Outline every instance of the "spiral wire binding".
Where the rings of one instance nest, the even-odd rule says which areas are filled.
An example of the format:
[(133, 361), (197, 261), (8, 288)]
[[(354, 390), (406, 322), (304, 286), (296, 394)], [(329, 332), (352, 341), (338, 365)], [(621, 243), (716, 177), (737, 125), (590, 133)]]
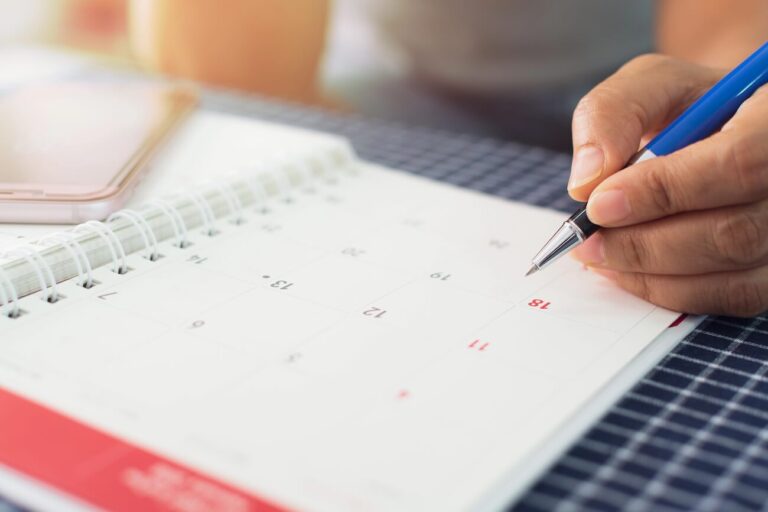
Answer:
[(84, 225), (97, 229), (103, 230), (106, 236), (113, 242), (121, 260), (121, 264), (117, 272), (119, 275), (128, 272), (129, 268), (127, 264), (127, 257), (122, 243), (111, 227), (104, 223), (96, 220), (92, 220), (84, 223)]
[(312, 190), (312, 185), (316, 177), (316, 173), (313, 166), (314, 159), (310, 154), (305, 158), (300, 159), (292, 164), (294, 168), (298, 170), (299, 176), (301, 180), (302, 189), (308, 192)]
[(125, 253), (121, 243), (112, 230), (101, 222), (97, 221), (89, 221), (75, 227), (73, 231), (75, 233), (86, 231), (94, 233), (102, 239), (110, 252), (112, 259), (113, 267), (112, 272), (119, 274), (123, 274), (127, 272), (128, 268)]
[(284, 199), (288, 198), (291, 191), (294, 190), (294, 186), (291, 180), (288, 170), (288, 164), (284, 156), (276, 156), (271, 160), (272, 166), (277, 170), (263, 173), (261, 174), (272, 181), (277, 189), (278, 195)]
[(44, 237), (37, 241), (38, 244), (44, 244), (49, 241), (61, 245), (67, 250), (75, 264), (78, 274), (78, 281), (76, 284), (85, 288), (91, 288), (94, 283), (91, 264), (85, 252), (72, 234), (68, 232), (59, 232)]
[(260, 178), (260, 174), (252, 173), (247, 177), (246, 182), (247, 186), (248, 186), (253, 198), (254, 206), (258, 209), (262, 208), (264, 203), (266, 202), (269, 196), (266, 186)]
[[(5, 281), (4, 282), (1, 274), (0, 277), (0, 300), (2, 300), (3, 308), (4, 310), (10, 307), (11, 302), (7, 293)], [(11, 316), (11, 311), (7, 311), (9, 312), (1, 313), (6, 316)]]
[(232, 223), (236, 225), (239, 225), (245, 222), (245, 218), (243, 214), (243, 210), (242, 203), (237, 195), (233, 190), (234, 184), (231, 180), (226, 184), (214, 184), (214, 186), (227, 203), (229, 207), (230, 214), (234, 216)]
[[(170, 220), (176, 247), (183, 249), (191, 245), (186, 223), (178, 208), (165, 199), (154, 199), (146, 202), (141, 212), (129, 209), (122, 209), (110, 215), (105, 223), (93, 220), (76, 226), (71, 230), (50, 234), (38, 240), (36, 244), (52, 247), (48, 242), (60, 245), (69, 255), (77, 270), (76, 285), (90, 289), (96, 282), (93, 277), (93, 267), (85, 250), (74, 234), (84, 232), (94, 233), (101, 240), (109, 251), (111, 258), (112, 272), (123, 274), (129, 270), (125, 248), (119, 237), (109, 225), (120, 219), (127, 220), (140, 235), (144, 246), (144, 258), (154, 262), (161, 257), (157, 235), (147, 220), (147, 214), (154, 210), (159, 211)], [(287, 199), (290, 191), (296, 189), (290, 170), (299, 171), (295, 179), (303, 185), (309, 185), (318, 178), (328, 176), (324, 171), (342, 167), (342, 163), (354, 161), (354, 152), (347, 144), (338, 151), (314, 151), (300, 159), (279, 155), (268, 160), (271, 171), (265, 171), (267, 166), (263, 161), (257, 162), (247, 170), (230, 177), (226, 182), (209, 184), (209, 189), (214, 188), (227, 204), (233, 224), (238, 225), (245, 221), (243, 203), (234, 188), (238, 181), (246, 186), (256, 207), (261, 209), (270, 196), (266, 183), (272, 183), (276, 191), (275, 198)], [(53, 271), (41, 253), (29, 247), (22, 246), (10, 251), (7, 256), (23, 258), (34, 271), (38, 281), (43, 300), (53, 303), (61, 299)], [(4, 317), (17, 318), (23, 313), (20, 306), (18, 289), (6, 271), (0, 265), (0, 298)], [(217, 220), (209, 201), (201, 191), (192, 191), (181, 195), (181, 199), (187, 199), (198, 208), (205, 235), (212, 236), (217, 233), (216, 224)]]
[(21, 311), (19, 304), (19, 297), (16, 288), (6, 272), (0, 266), (0, 296), (3, 301), (3, 307), (10, 310), (5, 313), (5, 316), (12, 318), (19, 318)]
[(42, 294), (42, 300), (51, 303), (55, 303), (60, 299), (58, 291), (57, 284), (50, 267), (38, 251), (28, 247), (23, 246), (15, 249), (7, 254), (10, 256), (19, 256), (25, 259), (33, 269), (38, 279)]
[(147, 254), (143, 257), (150, 261), (156, 261), (161, 257), (159, 250), (157, 239), (151, 227), (144, 217), (136, 211), (126, 208), (113, 213), (108, 217), (106, 223), (109, 224), (118, 219), (127, 219), (141, 235)]
[(172, 227), (177, 241), (174, 245), (179, 248), (183, 249), (191, 245), (191, 243), (188, 238), (188, 231), (185, 223), (181, 215), (176, 208), (167, 201), (160, 199), (155, 199), (147, 202), (146, 207), (158, 209), (171, 220)]
[(193, 202), (197, 206), (205, 227), (203, 233), (208, 236), (213, 236), (219, 232), (216, 228), (215, 217), (209, 203), (202, 195), (202, 194), (196, 191), (184, 193), (183, 196)]
[[(310, 190), (315, 179), (315, 175), (312, 164), (312, 157), (309, 155), (303, 155), (302, 158), (296, 158), (290, 159), (287, 157), (283, 157), (283, 175), (285, 180), (289, 185), (289, 190), (301, 190), (306, 191)], [(295, 182), (291, 179), (293, 174)]]

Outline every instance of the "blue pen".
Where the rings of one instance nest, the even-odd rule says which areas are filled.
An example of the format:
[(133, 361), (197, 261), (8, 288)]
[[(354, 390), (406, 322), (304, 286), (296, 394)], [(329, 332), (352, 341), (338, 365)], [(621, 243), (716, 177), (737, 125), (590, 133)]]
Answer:
[[(705, 138), (719, 130), (736, 112), (740, 105), (745, 101), (759, 88), (768, 82), (768, 43), (765, 43), (737, 67), (718, 82), (704, 95), (687, 109), (682, 114), (635, 155), (626, 166), (658, 156), (667, 155)], [(532, 267), (526, 275), (532, 274), (546, 267), (563, 255), (582, 243), (600, 228), (588, 219), (585, 205), (573, 214), (550, 239), (534, 258)]]

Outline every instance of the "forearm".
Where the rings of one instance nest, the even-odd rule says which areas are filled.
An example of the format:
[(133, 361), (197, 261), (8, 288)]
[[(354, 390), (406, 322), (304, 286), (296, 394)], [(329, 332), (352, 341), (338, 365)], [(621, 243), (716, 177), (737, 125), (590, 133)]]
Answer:
[(768, 2), (763, 0), (657, 0), (657, 25), (656, 40), (658, 50), (662, 53), (707, 66), (721, 68), (732, 68), (768, 39)]
[(205, 82), (303, 101), (312, 100), (316, 97), (317, 74), (324, 47), (330, 0), (225, 0), (131, 0), (131, 36), (137, 56), (146, 65), (158, 71)]

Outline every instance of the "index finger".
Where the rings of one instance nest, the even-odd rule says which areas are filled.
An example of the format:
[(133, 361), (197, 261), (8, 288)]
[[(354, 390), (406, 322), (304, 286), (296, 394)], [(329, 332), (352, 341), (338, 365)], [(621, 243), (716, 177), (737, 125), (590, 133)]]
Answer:
[(716, 81), (721, 76), (719, 72), (659, 55), (646, 55), (632, 60), (595, 88), (581, 100), (575, 110), (572, 123), (574, 151), (574, 156), (568, 188), (571, 196), (576, 200), (585, 201), (600, 182), (624, 167), (638, 149), (644, 134), (658, 130), (674, 118)]
[(757, 91), (742, 107), (723, 130), (705, 139), (671, 154), (638, 163), (602, 182), (590, 196), (587, 208), (588, 219), (597, 224), (608, 228), (641, 223), (682, 212), (701, 210), (752, 203), (768, 197), (768, 146), (764, 143), (768, 135), (768, 86)]

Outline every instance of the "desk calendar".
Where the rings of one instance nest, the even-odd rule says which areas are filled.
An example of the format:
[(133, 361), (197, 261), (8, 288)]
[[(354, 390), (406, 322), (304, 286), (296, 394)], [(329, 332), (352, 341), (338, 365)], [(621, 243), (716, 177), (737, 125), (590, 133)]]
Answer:
[[(631, 296), (568, 259), (530, 278), (522, 277), (544, 236), (563, 219), (559, 213), (494, 198), (359, 162), (340, 138), (220, 115), (201, 114), (193, 118), (158, 159), (127, 214), (56, 236), (57, 227), (0, 227), (0, 247), (8, 249), (0, 278), (4, 317), (0, 317), (0, 412), (0, 462), (11, 476), (0, 480), (0, 490), (16, 477), (40, 481), (79, 504), (116, 509), (219, 510), (468, 510), (487, 507), (522, 490), (538, 454), (606, 387), (651, 348), (678, 315)], [(22, 440), (35, 441), (39, 450), (17, 448)]]

